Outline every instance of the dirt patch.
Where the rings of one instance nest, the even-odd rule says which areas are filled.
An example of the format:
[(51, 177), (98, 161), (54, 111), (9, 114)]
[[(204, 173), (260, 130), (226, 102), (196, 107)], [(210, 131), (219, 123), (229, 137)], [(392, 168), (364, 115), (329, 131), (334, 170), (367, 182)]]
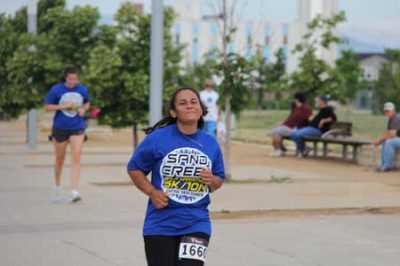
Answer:
[(220, 212), (211, 212), (210, 216), (212, 220), (235, 219), (254, 219), (265, 218), (288, 217), (297, 217), (320, 216), (327, 216), (360, 215), (370, 214), (389, 215), (400, 215), (400, 206), (398, 207), (377, 207), (355, 208), (341, 208), (319, 209), (306, 209), (284, 210), (265, 210), (243, 211), (235, 211), (231, 212), (228, 210), (223, 210)]

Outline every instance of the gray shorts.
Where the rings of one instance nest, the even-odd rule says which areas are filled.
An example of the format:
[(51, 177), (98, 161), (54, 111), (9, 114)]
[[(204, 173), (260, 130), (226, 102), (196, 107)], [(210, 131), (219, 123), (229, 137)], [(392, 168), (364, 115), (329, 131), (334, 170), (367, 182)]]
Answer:
[(270, 130), (269, 134), (272, 136), (280, 136), (287, 135), (289, 136), (293, 130), (297, 130), (296, 129), (292, 129), (289, 127), (284, 125), (280, 125), (280, 126), (274, 128)]

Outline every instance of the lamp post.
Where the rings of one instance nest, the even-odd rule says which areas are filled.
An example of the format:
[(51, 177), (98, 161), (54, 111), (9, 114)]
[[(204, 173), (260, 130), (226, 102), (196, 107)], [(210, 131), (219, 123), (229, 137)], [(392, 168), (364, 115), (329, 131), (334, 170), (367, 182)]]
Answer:
[(150, 100), (149, 98), (150, 106), (150, 119), (149, 123), (151, 127), (162, 118), (162, 102), (163, 80), (163, 39), (164, 19), (163, 0), (153, 0), (152, 3), (151, 29), (150, 70)]
[[(29, 110), (27, 122), (28, 140), (28, 150), (32, 150), (36, 149), (36, 141), (37, 135), (36, 137), (37, 132), (36, 125), (36, 119), (37, 113), (35, 108), (33, 108)], [(35, 35), (37, 34), (37, 0), (28, 0), (28, 33)], [(29, 52), (35, 52), (36, 49), (34, 45), (31, 45), (28, 49)], [(33, 85), (35, 84), (31, 84), (32, 80), (31, 78), (29, 84)]]

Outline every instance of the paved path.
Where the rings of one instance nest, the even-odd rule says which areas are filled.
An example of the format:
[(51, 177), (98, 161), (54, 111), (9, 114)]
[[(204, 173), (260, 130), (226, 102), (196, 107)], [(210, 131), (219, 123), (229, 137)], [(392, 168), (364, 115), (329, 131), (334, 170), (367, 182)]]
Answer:
[[(128, 184), (124, 164), (130, 156), (130, 147), (85, 147), (81, 187), (83, 203), (72, 205), (65, 201), (55, 204), (49, 201), (52, 179), (52, 146), (41, 142), (35, 152), (26, 151), (22, 134), (14, 136), (7, 131), (7, 125), (0, 124), (0, 265), (145, 265), (141, 227), (147, 198)], [(233, 219), (214, 219), (213, 224), (214, 231), (210, 247), (208, 265), (400, 265), (400, 214), (386, 215), (369, 214), (355, 215), (308, 215), (304, 216), (279, 215), (251, 217), (237, 217)], [(357, 180), (344, 177), (334, 179), (324, 173), (311, 173), (295, 171), (289, 168), (255, 165), (236, 165), (238, 183), (225, 184), (223, 188), (212, 196), (211, 210), (217, 212), (229, 212), (243, 210), (282, 210), (381, 207), (400, 207), (400, 190), (398, 184), (369, 178)], [(68, 186), (69, 167), (67, 159), (64, 180)], [(274, 174), (278, 180), (265, 183)], [(286, 176), (290, 178), (282, 183), (278, 179)], [(259, 181), (246, 182), (247, 176)]]

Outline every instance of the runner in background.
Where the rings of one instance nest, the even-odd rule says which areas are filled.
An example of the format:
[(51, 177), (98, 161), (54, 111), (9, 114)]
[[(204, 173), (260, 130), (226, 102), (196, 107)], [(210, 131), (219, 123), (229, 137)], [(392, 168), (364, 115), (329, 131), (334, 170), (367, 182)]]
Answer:
[(76, 202), (82, 200), (78, 191), (81, 165), (81, 155), (84, 138), (85, 125), (83, 117), (86, 111), (90, 108), (88, 91), (86, 87), (78, 82), (78, 69), (73, 66), (67, 66), (64, 70), (64, 75), (60, 82), (52, 87), (45, 100), (45, 109), (48, 111), (55, 111), (52, 129), (51, 139), (54, 143), (55, 155), (55, 185), (51, 197), (53, 201), (59, 201), (62, 199), (61, 182), (62, 169), (65, 157), (67, 145), (70, 144), (72, 157), (71, 164), (71, 189), (69, 198), (70, 202)]

